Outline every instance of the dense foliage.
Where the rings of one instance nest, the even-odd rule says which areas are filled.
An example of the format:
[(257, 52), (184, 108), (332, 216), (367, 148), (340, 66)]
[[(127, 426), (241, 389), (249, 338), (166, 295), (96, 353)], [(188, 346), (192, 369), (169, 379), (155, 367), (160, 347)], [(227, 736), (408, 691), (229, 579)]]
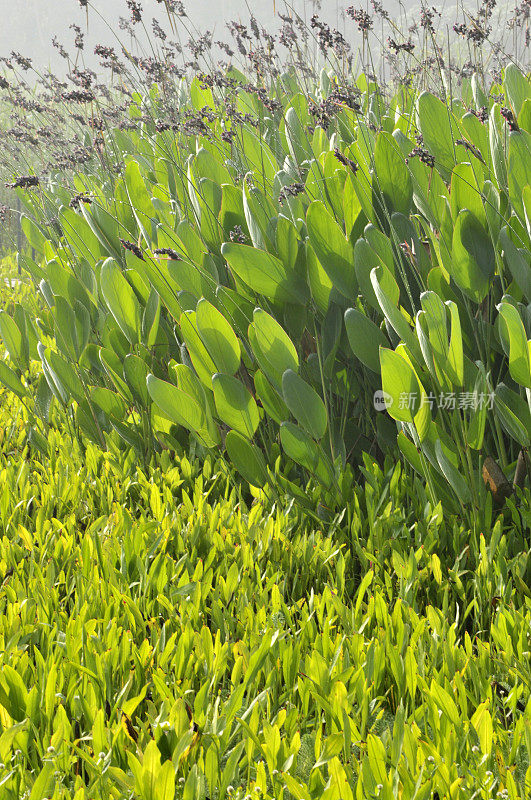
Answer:
[[(22, 224), (37, 258), (19, 257), (38, 283), (45, 303), (37, 328), (26, 314), (0, 317), (0, 330), (14, 366), (23, 371), (33, 356), (40, 359), (44, 376), (38, 385), (39, 407), (49, 408), (52, 399), (65, 408), (83, 434), (104, 447), (106, 434), (114, 430), (145, 459), (159, 446), (188, 446), (185, 431), (201, 450), (225, 452), (244, 478), (274, 497), (288, 490), (304, 503), (301, 487), (310, 477), (322, 487), (322, 504), (333, 509), (345, 501), (344, 468), (367, 452), (399, 451), (425, 480), (432, 500), (479, 521), (487, 498), (482, 469), (485, 456), (493, 457), (509, 484), (519, 456), (524, 463), (517, 485), (525, 479), (530, 432), (529, 263), (531, 89), (526, 75), (510, 63), (500, 84), (484, 88), (477, 73), (460, 83), (458, 99), (402, 85), (391, 98), (363, 73), (352, 85), (343, 76), (322, 70), (319, 85), (304, 89), (293, 70), (274, 78), (267, 89), (249, 83), (234, 67), (222, 75), (196, 77), (180, 86), (180, 126), (156, 123), (165, 98), (155, 83), (147, 96), (134, 95), (127, 114), (141, 123), (102, 130), (100, 147), (124, 168), (120, 175), (93, 161), (74, 176), (75, 198), (57, 176), (46, 181), (29, 175), (15, 182), (28, 210)], [(34, 393), (4, 364), (1, 379), (21, 397)], [(301, 472), (290, 481), (275, 466), (281, 451)], [(372, 394), (381, 387), (388, 415), (375, 413)]]
[(478, 539), (428, 505), (398, 464), (367, 465), (365, 487), (354, 490), (352, 525), (339, 521), (331, 530), (312, 529), (292, 514), (244, 504), (221, 462), (174, 461), (166, 454), (146, 470), (136, 464), (133, 449), (125, 458), (89, 444), (83, 453), (66, 434), (51, 433), (47, 458), (25, 444), (26, 413), (18, 401), (8, 403), (1, 397), (0, 508), (0, 795), (7, 800), (55, 798), (140, 798), (144, 800), (263, 797), (268, 798), (457, 798), (526, 797), (531, 789), (530, 686), (529, 638), (531, 606), (518, 523), (505, 535), (500, 522)]
[[(82, 37), (67, 82), (48, 74), (34, 87), (15, 77), (32, 63), (15, 52), (0, 83), (0, 111), (19, 117), (8, 134), (9, 186), (25, 209), (21, 222), (27, 245), (0, 265), (0, 735), (0, 798), (218, 800), (255, 797), (304, 800), (525, 798), (531, 793), (531, 593), (529, 457), (531, 426), (531, 89), (528, 72), (490, 42), (493, 3), (486, 1), (477, 16), (454, 27), (472, 60), (461, 66), (442, 58), (434, 9), (424, 8), (415, 34), (403, 35), (377, 2), (373, 6), (390, 30), (391, 82), (375, 78), (369, 43), (374, 20), (363, 10), (346, 10), (363, 38), (360, 70), (343, 35), (313, 16), (309, 32), (293, 17), (285, 17), (279, 39), (290, 55), (283, 64), (274, 50), (275, 39), (256, 24), (228, 26), (247, 67), (207, 64), (213, 37), (188, 42), (194, 59), (181, 69), (173, 62), (178, 45), (154, 25), (160, 53), (152, 58), (100, 45), (95, 50), (113, 79), (102, 85), (81, 63)], [(182, 23), (182, 4), (163, 0), (173, 26)], [(142, 5), (129, 1), (130, 27), (142, 23)], [(319, 51), (319, 66), (306, 59), (310, 34)]]

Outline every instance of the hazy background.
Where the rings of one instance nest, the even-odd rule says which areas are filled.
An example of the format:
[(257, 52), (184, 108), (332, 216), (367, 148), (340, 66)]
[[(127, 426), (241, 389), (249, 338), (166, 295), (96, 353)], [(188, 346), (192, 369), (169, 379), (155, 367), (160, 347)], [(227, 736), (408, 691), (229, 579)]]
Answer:
[[(72, 22), (86, 29), (87, 15), (76, 0), (0, 0), (0, 55), (8, 55), (13, 50), (33, 58), (35, 65), (43, 68), (50, 66), (55, 70), (62, 70), (65, 63), (51, 43), (54, 34), (72, 55), (75, 51), (73, 45), (74, 32), (68, 28)], [(208, 29), (214, 31), (214, 39), (229, 40), (226, 22), (233, 19), (247, 22), (252, 11), (263, 26), (276, 33), (282, 21), (275, 14), (274, 0), (190, 0), (184, 3), (188, 18), (182, 21), (187, 26), (194, 25), (201, 31)], [(92, 0), (93, 10), (89, 11), (89, 31), (84, 52), (84, 60), (89, 67), (97, 63), (93, 55), (94, 43), (113, 44), (113, 29), (119, 36), (121, 41), (127, 41), (127, 35), (118, 29), (119, 16), (130, 17), (125, 0)], [(367, 0), (324, 0), (316, 3), (309, 0), (293, 0), (290, 4), (301, 16), (309, 21), (316, 9), (321, 19), (343, 32), (348, 31), (347, 38), (353, 45), (356, 41), (356, 24), (344, 16), (344, 8), (350, 5), (371, 8)], [(163, 22), (166, 17), (164, 5), (152, 0), (141, 0), (144, 23), (150, 32), (153, 16)], [(419, 5), (418, 0), (383, 0), (384, 6), (395, 16), (400, 15), (400, 7), (411, 13)], [(443, 13), (444, 19), (451, 23), (456, 19), (455, 0), (437, 4), (437, 10)], [(282, 0), (276, 0), (276, 11), (286, 13), (286, 7)], [(477, 8), (476, 0), (465, 0), (464, 5), (471, 9)], [(181, 28), (181, 41), (186, 42), (189, 35)], [(135, 30), (140, 37), (142, 25), (136, 25)], [(511, 0), (510, 7), (514, 6), (516, 0)], [(95, 11), (99, 11), (103, 19), (99, 18)], [(499, 5), (506, 4), (504, 0)]]

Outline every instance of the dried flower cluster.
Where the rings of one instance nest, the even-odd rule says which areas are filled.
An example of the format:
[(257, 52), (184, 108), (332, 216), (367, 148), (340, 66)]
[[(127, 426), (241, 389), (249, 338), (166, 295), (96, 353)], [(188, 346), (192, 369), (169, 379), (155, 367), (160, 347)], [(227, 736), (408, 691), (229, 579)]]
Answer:
[(20, 188), (24, 189), (31, 188), (39, 186), (39, 178), (36, 176), (19, 176), (14, 182), (5, 184), (7, 188), (15, 189)]
[(338, 148), (334, 148), (334, 154), (338, 161), (343, 165), (347, 167), (354, 173), (356, 173), (358, 169), (358, 166), (355, 161), (347, 157), (342, 153), (340, 152)]
[(325, 23), (319, 20), (318, 15), (314, 14), (310, 21), (310, 25), (316, 36), (322, 53), (326, 54), (329, 50), (333, 50), (338, 56), (342, 56), (347, 55), (350, 50), (350, 46), (346, 41), (343, 36), (338, 30), (331, 28)]
[(160, 256), (167, 256), (170, 260), (181, 261), (182, 258), (177, 251), (171, 248), (158, 248), (153, 251), (155, 255)]
[(468, 141), (464, 139), (458, 139), (454, 142), (456, 146), (463, 146), (477, 158), (481, 161), (485, 160), (484, 159), (478, 147)]
[(279, 194), (279, 201), (281, 205), (283, 204), (288, 197), (295, 197), (304, 191), (304, 184), (298, 182), (283, 186)]
[(93, 202), (93, 198), (85, 193), (77, 193), (72, 199), (69, 204), (69, 208), (78, 209), (81, 203), (90, 204)]
[(230, 241), (244, 244), (247, 242), (247, 238), (242, 229), (241, 225), (236, 225), (230, 230), (229, 235)]
[(142, 7), (140, 3), (135, 0), (126, 0), (127, 5), (131, 13), (131, 20), (133, 24), (139, 24), (142, 20)]
[(420, 161), (430, 168), (434, 168), (435, 164), (435, 159), (433, 155), (429, 151), (422, 147), (418, 146), (411, 151), (406, 158), (406, 163), (413, 158), (419, 158)]
[(501, 115), (506, 121), (511, 131), (515, 131), (519, 130), (518, 124), (511, 109), (507, 107), (503, 106), (500, 110)]
[(356, 9), (352, 6), (346, 9), (346, 13), (353, 21), (357, 23), (358, 29), (365, 34), (373, 28), (373, 21), (371, 16), (363, 9)]
[(120, 238), (119, 240), (123, 248), (128, 251), (132, 253), (138, 258), (143, 261), (145, 260), (144, 255), (140, 247), (135, 243), (130, 241), (123, 238)]
[(398, 43), (393, 39), (390, 36), (387, 41), (390, 48), (393, 52), (398, 53), (402, 51), (409, 53), (413, 52), (415, 47), (414, 43), (410, 39), (402, 43)]

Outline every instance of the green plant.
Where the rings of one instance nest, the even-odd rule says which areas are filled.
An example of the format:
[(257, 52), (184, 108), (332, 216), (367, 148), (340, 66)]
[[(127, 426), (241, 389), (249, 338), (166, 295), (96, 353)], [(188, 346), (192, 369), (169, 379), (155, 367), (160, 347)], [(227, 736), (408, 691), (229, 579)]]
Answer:
[(465, 798), (503, 791), (516, 800), (526, 795), (530, 786), (528, 633), (531, 611), (518, 523), (506, 534), (500, 521), (477, 540), (462, 524), (429, 505), (419, 480), (389, 458), (383, 470), (366, 458), (364, 486), (353, 489), (349, 526), (342, 515), (323, 531), (292, 511), (267, 511), (259, 501), (248, 507), (221, 460), (172, 459), (166, 451), (145, 468), (137, 464), (134, 450), (102, 452), (99, 445), (73, 446), (68, 431), (51, 431), (46, 457), (26, 442), (27, 414), (18, 400), (8, 401), (4, 392), (1, 405), (0, 478), (0, 750), (3, 797), (66, 798), (241, 798), (250, 792), (265, 797), (364, 797), (401, 794)]
[[(341, 502), (341, 475), (347, 461), (368, 449), (388, 450), (391, 432), (388, 422), (373, 415), (372, 394), (381, 385), (390, 400), (389, 414), (397, 421), (399, 449), (426, 480), (432, 497), (476, 519), (486, 499), (480, 465), (491, 454), (509, 474), (521, 449), (526, 452), (530, 437), (528, 326), (526, 312), (529, 267), (527, 109), (531, 99), (526, 78), (514, 67), (508, 67), (502, 89), (510, 109), (502, 120), (499, 102), (489, 101), (491, 111), (484, 122), (457, 102), (450, 106), (432, 94), (400, 90), (384, 110), (377, 133), (366, 122), (379, 88), (368, 85), (359, 95), (360, 112), (340, 105), (331, 129), (316, 128), (311, 141), (307, 137), (309, 100), (295, 83), (279, 79), (271, 94), (282, 98), (282, 108), (271, 115), (258, 96), (245, 94), (257, 115), (260, 138), (249, 123), (236, 124), (224, 116), (225, 90), (216, 95), (196, 77), (191, 84), (188, 103), (195, 114), (206, 105), (213, 115), (205, 135), (185, 138), (180, 147), (147, 122), (140, 133), (109, 132), (108, 144), (125, 162), (123, 179), (87, 173), (76, 178), (77, 188), (94, 195), (93, 203), (67, 209), (64, 191), (36, 191), (24, 228), (41, 257), (40, 264), (19, 258), (39, 282), (48, 309), (41, 314), (41, 333), (53, 337), (54, 345), (38, 346), (46, 381), (39, 388), (70, 412), (85, 435), (103, 445), (108, 431), (115, 430), (147, 459), (154, 445), (177, 446), (182, 427), (205, 449), (227, 447), (228, 456), (249, 481), (274, 493), (287, 487), (273, 467), (280, 441), (284, 454), (322, 485), (325, 506)], [(3, 317), (2, 334), (15, 367), (27, 367), (27, 328)], [(60, 225), (43, 235), (39, 206), (55, 203)], [(331, 75), (310, 99), (312, 103), (326, 101), (338, 79)], [(27, 392), (4, 364), (3, 379), (21, 394)], [(473, 82), (477, 107), (486, 97), (476, 76)], [(414, 150), (413, 131), (421, 134), (426, 150)], [(220, 136), (225, 128), (233, 132), (230, 145)]]

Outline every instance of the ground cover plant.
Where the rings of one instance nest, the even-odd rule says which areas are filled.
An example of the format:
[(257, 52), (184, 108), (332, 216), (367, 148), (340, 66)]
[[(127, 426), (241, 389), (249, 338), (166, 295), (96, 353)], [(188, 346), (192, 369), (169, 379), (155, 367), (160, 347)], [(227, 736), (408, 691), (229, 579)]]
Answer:
[(383, 471), (368, 462), (365, 485), (354, 490), (352, 524), (319, 529), (293, 514), (245, 503), (222, 461), (175, 460), (166, 453), (146, 469), (138, 464), (133, 450), (103, 453), (97, 445), (74, 446), (68, 433), (52, 432), (46, 458), (26, 444), (26, 410), (2, 396), (0, 526), (0, 789), (2, 798), (223, 798), (458, 798), (525, 797), (531, 788), (530, 689), (529, 637), (531, 606), (521, 542), (498, 522), (475, 546), (465, 528), (431, 507), (411, 476), (389, 460)]
[[(209, 33), (181, 41), (188, 22), (181, 3), (164, 2), (169, 31), (154, 23), (152, 54), (133, 49), (135, 27), (144, 24), (140, 3), (129, 2), (128, 47), (96, 45), (108, 82), (83, 66), (84, 35), (78, 30), (66, 80), (49, 73), (30, 83), (31, 60), (12, 52), (1, 86), (0, 112), (16, 120), (7, 137), (6, 187), (23, 206), (24, 246), (2, 262), (0, 501), (0, 797), (279, 798), (525, 798), (531, 791), (529, 482), (530, 392), (531, 85), (526, 65), (528, 5), (514, 9), (512, 50), (493, 40), (493, 3), (455, 23), (451, 45), (441, 36), (436, 9), (423, 8), (416, 27), (400, 29), (384, 8), (346, 10), (346, 18), (362, 39), (360, 52), (315, 13), (308, 29), (294, 13), (282, 14), (278, 37), (251, 23), (230, 22), (231, 43), (215, 42)], [(214, 45), (230, 60), (215, 61)]]
[[(255, 30), (254, 83), (235, 67), (188, 76), (157, 61), (132, 57), (124, 66), (112, 48), (101, 52), (115, 74), (141, 73), (150, 89), (125, 93), (128, 101), (99, 117), (92, 73), (74, 68), (73, 79), (80, 88), (47, 98), (56, 116), (58, 101), (88, 105), (87, 126), (84, 151), (77, 158), (68, 151), (49, 178), (20, 174), (12, 181), (28, 211), (22, 224), (37, 259), (20, 256), (20, 264), (34, 276), (45, 302), (36, 332), (30, 319), (2, 317), (0, 330), (15, 367), (26, 368), (31, 348), (42, 362), (41, 394), (61, 405), (84, 435), (104, 446), (107, 433), (114, 430), (144, 458), (162, 446), (190, 445), (224, 453), (249, 483), (268, 490), (272, 499), (288, 489), (304, 503), (303, 483), (311, 476), (322, 488), (322, 505), (335, 510), (345, 499), (341, 480), (347, 464), (396, 448), (425, 479), (431, 498), (479, 525), (488, 496), (484, 478), (485, 456), (493, 459), (504, 477), (495, 483), (498, 499), (526, 479), (530, 430), (529, 287), (529, 115), (531, 91), (527, 74), (508, 59), (494, 81), (481, 60), (466, 69), (415, 57), (414, 45), (392, 48), (406, 59), (406, 80), (386, 90), (366, 71), (355, 77), (347, 42), (315, 16), (311, 28), (324, 56), (335, 59), (335, 72), (326, 63), (319, 75), (280, 69), (263, 47), (265, 34)], [(460, 26), (457, 32), (475, 44), (489, 42), (488, 9), (479, 36)], [(290, 482), (276, 467), (280, 454), (298, 466)], [(372, 22), (350, 8), (346, 13), (366, 36)], [(434, 37), (433, 11), (424, 18), (423, 47)], [(374, 414), (373, 393), (381, 388), (388, 414)], [(4, 366), (5, 381), (19, 394), (28, 391)], [(196, 68), (210, 42), (196, 41)], [(237, 29), (236, 41), (251, 38)], [(34, 100), (41, 116), (47, 107)], [(295, 20), (284, 22), (295, 33)]]

